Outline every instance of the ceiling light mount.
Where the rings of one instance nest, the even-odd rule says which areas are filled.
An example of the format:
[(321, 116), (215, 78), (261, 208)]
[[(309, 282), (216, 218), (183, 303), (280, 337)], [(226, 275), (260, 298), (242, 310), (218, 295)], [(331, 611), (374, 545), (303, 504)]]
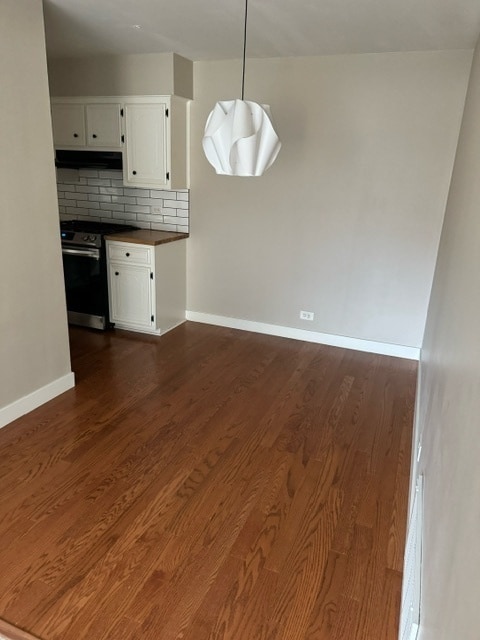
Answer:
[(269, 106), (244, 100), (246, 55), (248, 7), (248, 0), (245, 1), (243, 54), (241, 100), (218, 101), (208, 118), (202, 143), (207, 159), (214, 168), (217, 174), (236, 176), (259, 176), (272, 165), (278, 154), (281, 144), (272, 125)]

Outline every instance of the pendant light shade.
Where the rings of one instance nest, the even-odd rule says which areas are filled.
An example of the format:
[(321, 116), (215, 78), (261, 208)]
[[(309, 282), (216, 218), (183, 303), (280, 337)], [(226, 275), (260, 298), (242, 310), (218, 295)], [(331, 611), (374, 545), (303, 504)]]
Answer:
[(207, 159), (214, 168), (217, 174), (236, 176), (259, 176), (272, 165), (278, 154), (281, 144), (271, 122), (270, 109), (269, 105), (261, 105), (255, 102), (244, 100), (247, 24), (248, 0), (245, 0), (244, 36), (241, 99), (218, 101), (207, 119), (203, 141), (203, 148)]
[(233, 100), (217, 102), (207, 121), (203, 141), (203, 146), (206, 157), (217, 173), (221, 175), (242, 176), (259, 176), (272, 165), (277, 156), (281, 146), (270, 119), (270, 110), (268, 105), (260, 105), (254, 102), (237, 99)]

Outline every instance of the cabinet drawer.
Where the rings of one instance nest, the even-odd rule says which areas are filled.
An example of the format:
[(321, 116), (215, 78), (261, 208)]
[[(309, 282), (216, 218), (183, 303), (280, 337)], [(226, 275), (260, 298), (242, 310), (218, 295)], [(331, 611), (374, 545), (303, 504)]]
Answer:
[(121, 262), (128, 264), (150, 265), (152, 261), (152, 252), (151, 248), (128, 243), (108, 243), (108, 258), (110, 261)]

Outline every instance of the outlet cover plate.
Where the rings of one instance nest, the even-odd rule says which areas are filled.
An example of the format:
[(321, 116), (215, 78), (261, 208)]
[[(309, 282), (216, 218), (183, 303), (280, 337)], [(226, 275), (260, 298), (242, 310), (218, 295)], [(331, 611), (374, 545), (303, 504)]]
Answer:
[(313, 321), (314, 319), (314, 312), (305, 311), (301, 310), (303, 311), (300, 311), (300, 319), (304, 320)]

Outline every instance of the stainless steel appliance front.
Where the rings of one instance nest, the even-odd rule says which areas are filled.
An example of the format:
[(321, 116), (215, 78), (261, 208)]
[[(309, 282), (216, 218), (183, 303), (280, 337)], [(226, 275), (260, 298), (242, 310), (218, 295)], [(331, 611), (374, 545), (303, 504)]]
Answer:
[(75, 221), (61, 222), (62, 251), (68, 319), (69, 323), (103, 330), (111, 327), (109, 316), (107, 275), (105, 245), (103, 238), (105, 234), (131, 229), (134, 227), (116, 224), (82, 221)]

